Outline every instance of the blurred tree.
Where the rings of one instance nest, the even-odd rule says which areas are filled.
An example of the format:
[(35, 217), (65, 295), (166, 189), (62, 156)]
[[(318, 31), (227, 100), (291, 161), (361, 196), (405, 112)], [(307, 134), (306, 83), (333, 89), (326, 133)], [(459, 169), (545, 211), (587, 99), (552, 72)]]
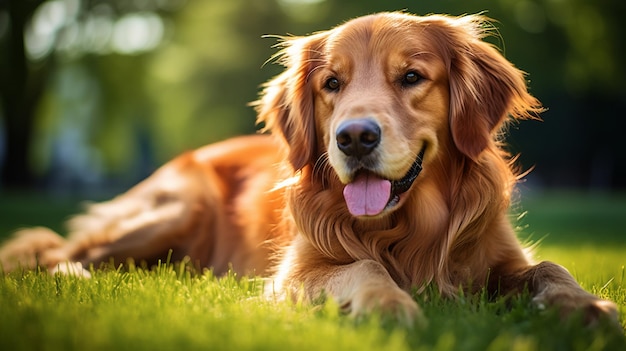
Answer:
[[(116, 1), (57, 0), (37, 1), (0, 1), (0, 43), (3, 54), (0, 61), (2, 118), (5, 124), (0, 139), (4, 142), (1, 184), (8, 187), (32, 185), (34, 170), (48, 175), (56, 169), (60, 174), (77, 173), (77, 177), (84, 177), (86, 173), (74, 168), (85, 168), (97, 166), (98, 152), (80, 152), (85, 148), (95, 147), (96, 129), (105, 125), (104, 130), (116, 129), (117, 118), (107, 118), (127, 109), (141, 111), (145, 105), (140, 82), (145, 72), (142, 68), (143, 54), (155, 49), (163, 40), (167, 16), (183, 4), (178, 0)], [(113, 136), (113, 145), (123, 145), (127, 138)], [(129, 107), (121, 96), (137, 99)], [(118, 128), (117, 132), (129, 134), (127, 128)]]
[[(40, 126), (40, 102), (48, 95), (58, 93), (49, 89), (49, 78), (58, 76), (62, 64), (87, 55), (99, 55), (110, 54), (109, 41), (117, 51), (127, 54), (149, 49), (139, 45), (157, 45), (160, 39), (148, 38), (139, 43), (136, 34), (125, 37), (123, 32), (115, 39), (112, 26), (117, 15), (119, 27), (126, 25), (127, 29), (136, 33), (140, 26), (139, 18), (124, 17), (126, 13), (133, 13), (139, 10), (136, 6), (130, 6), (122, 1), (98, 1), (60, 0), (48, 1), (27, 0), (23, 1), (0, 1), (0, 44), (3, 54), (0, 58), (0, 102), (4, 124), (4, 132), (0, 137), (0, 141), (4, 141), (4, 156), (0, 181), (4, 186), (13, 187), (32, 186), (35, 179), (31, 159), (33, 148), (39, 145), (34, 138)], [(150, 18), (153, 24), (152, 28), (144, 28), (144, 32), (154, 29), (156, 14)], [(148, 12), (143, 12), (144, 22), (148, 22)], [(142, 2), (139, 6), (145, 7), (148, 2)], [(167, 1), (158, 1), (164, 5)]]
[(5, 136), (5, 166), (1, 168), (0, 181), (9, 186), (30, 186), (33, 178), (31, 170), (27, 161), (30, 149), (36, 105), (43, 90), (49, 67), (48, 62), (37, 65), (30, 65), (27, 59), (23, 39), (27, 22), (41, 2), (36, 0), (14, 1), (0, 1), (0, 51), (4, 53), (0, 57), (0, 97), (1, 115), (4, 119)]
[[(290, 27), (280, 6), (273, 0), (248, 1), (242, 0), (222, 1), (147, 0), (130, 2), (121, 0), (51, 0), (31, 3), (19, 27), (11, 9), (20, 2), (2, 3), (0, 15), (0, 39), (10, 55), (2, 55), (2, 72), (7, 72), (2, 91), (11, 96), (2, 98), (2, 107), (12, 107), (14, 101), (22, 101), (29, 110), (29, 119), (11, 109), (1, 114), (4, 121), (4, 161), (2, 165), (4, 186), (31, 185), (34, 173), (45, 179), (70, 186), (99, 179), (97, 173), (107, 176), (117, 172), (135, 178), (144, 176), (160, 163), (182, 150), (232, 135), (254, 131), (255, 116), (246, 104), (255, 99), (259, 84), (279, 71), (277, 67), (260, 68), (273, 51), (274, 40), (262, 40), (261, 35), (268, 33), (285, 33)], [(8, 58), (22, 53), (14, 60), (25, 67), (37, 95), (14, 89), (15, 82), (27, 82), (16, 75)], [(11, 26), (12, 37), (2, 33), (2, 23)], [(48, 73), (34, 82), (35, 73), (40, 71)], [(13, 42), (21, 51), (7, 46)]]

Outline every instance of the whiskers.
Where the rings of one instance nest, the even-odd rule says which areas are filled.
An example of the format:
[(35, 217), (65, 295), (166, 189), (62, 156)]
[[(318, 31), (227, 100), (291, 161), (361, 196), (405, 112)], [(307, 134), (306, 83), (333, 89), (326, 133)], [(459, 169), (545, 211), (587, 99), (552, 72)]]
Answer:
[[(312, 173), (312, 182), (317, 181), (321, 181), (324, 188), (328, 187), (328, 179), (333, 176), (333, 170), (331, 166), (328, 161), (328, 153), (326, 152), (318, 158), (313, 166)], [(275, 191), (291, 187), (297, 185), (301, 181), (302, 177), (301, 171), (296, 173), (296, 174), (279, 182), (278, 181), (270, 191)]]
[(313, 179), (321, 180), (323, 186), (325, 189), (328, 185), (328, 179), (333, 175), (333, 171), (332, 167), (329, 162), (328, 152), (325, 152), (319, 156), (316, 161), (313, 168)]

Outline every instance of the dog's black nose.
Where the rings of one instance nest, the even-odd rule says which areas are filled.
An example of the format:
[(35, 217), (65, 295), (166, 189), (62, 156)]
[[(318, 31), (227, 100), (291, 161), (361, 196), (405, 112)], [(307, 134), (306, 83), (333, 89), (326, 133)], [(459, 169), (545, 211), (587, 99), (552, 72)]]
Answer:
[(380, 127), (376, 123), (369, 119), (355, 119), (342, 122), (339, 126), (336, 133), (336, 139), (338, 147), (343, 153), (349, 156), (360, 157), (366, 156), (372, 152), (380, 142), (381, 132)]

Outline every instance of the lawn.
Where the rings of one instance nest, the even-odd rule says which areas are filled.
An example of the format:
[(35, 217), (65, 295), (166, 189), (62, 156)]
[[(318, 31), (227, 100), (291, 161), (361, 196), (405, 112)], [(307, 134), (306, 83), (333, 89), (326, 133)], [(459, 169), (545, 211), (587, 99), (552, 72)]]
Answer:
[[(622, 330), (603, 324), (593, 328), (582, 328), (577, 318), (562, 322), (552, 311), (541, 311), (531, 308), (527, 295), (511, 300), (488, 301), (484, 296), (465, 296), (453, 301), (439, 299), (434, 290), (416, 297), (429, 321), (427, 326), (403, 327), (376, 316), (357, 322), (340, 314), (332, 302), (322, 305), (292, 304), (262, 299), (259, 293), (263, 282), (257, 278), (235, 277), (214, 277), (208, 272), (193, 274), (183, 265), (164, 264), (150, 271), (132, 267), (124, 271), (112, 269), (95, 272), (91, 280), (62, 276), (53, 276), (40, 272), (20, 272), (0, 275), (0, 349), (5, 350), (272, 350), (612, 350), (626, 350), (624, 334), (625, 317), (621, 316)], [(626, 314), (626, 285), (624, 268), (626, 260), (626, 195), (603, 196), (575, 193), (550, 193), (525, 198), (517, 212), (529, 211), (520, 220), (520, 236), (524, 241), (539, 242), (537, 257), (559, 262), (569, 269), (586, 289), (620, 304), (622, 315)], [(0, 194), (0, 236), (17, 227), (28, 225), (47, 225), (60, 230), (62, 219), (79, 209), (72, 198), (54, 200), (31, 195)]]

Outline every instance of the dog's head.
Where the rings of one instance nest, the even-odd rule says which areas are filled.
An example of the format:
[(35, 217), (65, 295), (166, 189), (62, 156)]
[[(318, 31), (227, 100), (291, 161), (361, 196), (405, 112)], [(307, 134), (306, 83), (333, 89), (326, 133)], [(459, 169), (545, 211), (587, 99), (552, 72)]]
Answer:
[(473, 162), (480, 162), (483, 151), (495, 145), (498, 133), (508, 116), (519, 118), (529, 117), (539, 110), (539, 102), (527, 92), (524, 75), (510, 63), (491, 45), (482, 41), (489, 29), (487, 20), (481, 16), (450, 17), (446, 16), (419, 17), (402, 13), (384, 13), (357, 18), (331, 30), (304, 37), (286, 38), (279, 58), (287, 69), (267, 84), (258, 105), (259, 119), (270, 130), (283, 136), (289, 148), (289, 160), (296, 171), (320, 161), (328, 163), (344, 187), (344, 195), (349, 211), (356, 216), (381, 216), (401, 206), (423, 168), (436, 159), (454, 153)]

